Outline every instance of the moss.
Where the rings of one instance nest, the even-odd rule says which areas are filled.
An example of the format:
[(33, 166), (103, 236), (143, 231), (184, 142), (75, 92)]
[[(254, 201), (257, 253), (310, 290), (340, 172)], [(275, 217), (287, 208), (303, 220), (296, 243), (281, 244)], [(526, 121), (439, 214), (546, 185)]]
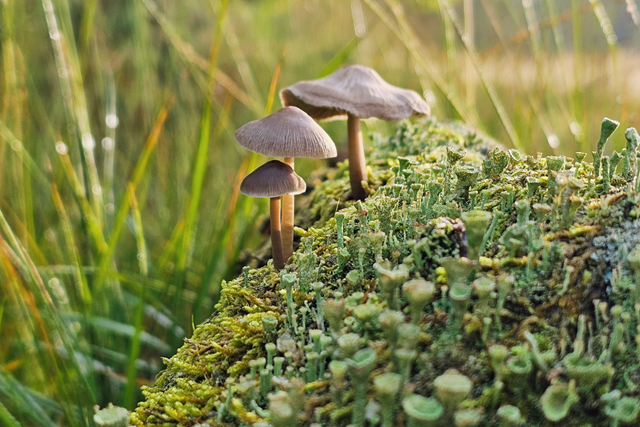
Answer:
[[(211, 319), (199, 327), (171, 359), (153, 386), (142, 389), (146, 398), (131, 415), (132, 425), (238, 426), (251, 425), (422, 425), (426, 406), (442, 410), (433, 424), (542, 426), (559, 419), (567, 426), (608, 426), (636, 416), (640, 377), (640, 211), (635, 159), (637, 144), (629, 144), (621, 176), (610, 163), (600, 176), (580, 152), (575, 159), (526, 156), (499, 146), (460, 124), (402, 123), (392, 138), (374, 137), (368, 163), (368, 198), (361, 202), (348, 202), (349, 181), (347, 165), (319, 172), (310, 180), (311, 191), (301, 203), (297, 232), (304, 242), (284, 271), (276, 272), (271, 264), (243, 271), (243, 276), (223, 284), (221, 298)], [(466, 387), (453, 401), (441, 389), (450, 376)]]

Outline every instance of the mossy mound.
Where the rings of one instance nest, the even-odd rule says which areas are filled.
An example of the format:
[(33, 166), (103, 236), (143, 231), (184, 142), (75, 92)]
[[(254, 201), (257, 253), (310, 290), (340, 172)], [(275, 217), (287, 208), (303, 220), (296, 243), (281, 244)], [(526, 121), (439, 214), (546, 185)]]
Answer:
[(223, 284), (221, 299), (211, 320), (197, 327), (152, 387), (144, 388), (145, 399), (131, 415), (132, 425), (287, 426), (446, 426), (541, 426), (560, 421), (567, 426), (606, 426), (638, 423), (640, 381), (640, 231), (636, 169), (636, 136), (629, 132), (629, 146), (625, 153), (602, 158), (595, 169), (579, 152), (575, 158), (528, 156), (508, 150), (459, 126), (424, 122), (414, 125), (403, 123), (391, 139), (376, 141), (370, 159), (369, 193), (366, 201), (343, 204), (349, 194), (346, 167), (341, 165), (316, 183), (298, 223), (315, 225), (298, 231), (303, 243), (283, 272), (276, 272), (270, 264), (258, 269), (245, 268), (241, 277)]

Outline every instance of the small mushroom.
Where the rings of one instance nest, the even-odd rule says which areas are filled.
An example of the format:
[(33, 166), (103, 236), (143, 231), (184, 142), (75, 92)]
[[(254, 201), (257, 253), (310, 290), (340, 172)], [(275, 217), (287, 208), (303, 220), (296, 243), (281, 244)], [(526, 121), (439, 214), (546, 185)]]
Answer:
[[(241, 146), (257, 153), (272, 157), (284, 157), (284, 162), (294, 169), (294, 157), (318, 158), (322, 159), (336, 157), (337, 153), (335, 145), (327, 133), (303, 111), (295, 107), (286, 107), (262, 119), (247, 123), (237, 130), (235, 134), (235, 139)], [(283, 195), (282, 218), (282, 236), (284, 260), (288, 260), (293, 252), (294, 198), (293, 194)]]
[(266, 197), (270, 198), (270, 226), (272, 245), (273, 264), (276, 269), (282, 269), (284, 266), (284, 260), (281, 235), (280, 212), (280, 197), (287, 194), (298, 194), (303, 193), (306, 189), (306, 184), (304, 180), (294, 172), (291, 167), (277, 160), (273, 160), (264, 164), (245, 177), (240, 187), (240, 191), (247, 196), (256, 197)]
[(280, 95), (283, 105), (299, 107), (316, 120), (329, 120), (347, 117), (350, 178), (352, 197), (358, 200), (364, 199), (367, 195), (361, 182), (367, 180), (366, 164), (364, 156), (360, 120), (373, 117), (389, 121), (398, 121), (413, 116), (425, 116), (430, 114), (430, 107), (415, 91), (399, 88), (388, 83), (373, 69), (359, 65), (350, 65), (342, 68), (330, 75), (318, 80), (298, 82), (282, 90)]

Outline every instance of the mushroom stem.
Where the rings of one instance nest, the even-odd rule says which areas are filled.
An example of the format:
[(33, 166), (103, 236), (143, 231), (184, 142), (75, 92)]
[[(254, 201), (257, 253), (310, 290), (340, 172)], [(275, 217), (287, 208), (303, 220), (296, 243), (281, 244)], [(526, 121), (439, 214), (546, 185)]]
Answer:
[(270, 226), (272, 246), (272, 254), (274, 267), (279, 270), (284, 267), (281, 233), (280, 214), (280, 197), (270, 198)]
[[(294, 215), (294, 194), (286, 194), (282, 196), (282, 235), (283, 257), (284, 263), (293, 255), (293, 237)], [(294, 157), (284, 157), (284, 163), (288, 165), (294, 170)]]
[(366, 198), (367, 194), (362, 185), (362, 181), (367, 181), (366, 161), (365, 161), (360, 122), (359, 118), (351, 114), (348, 114), (347, 124), (348, 128), (348, 152), (351, 190), (353, 199), (362, 200)]

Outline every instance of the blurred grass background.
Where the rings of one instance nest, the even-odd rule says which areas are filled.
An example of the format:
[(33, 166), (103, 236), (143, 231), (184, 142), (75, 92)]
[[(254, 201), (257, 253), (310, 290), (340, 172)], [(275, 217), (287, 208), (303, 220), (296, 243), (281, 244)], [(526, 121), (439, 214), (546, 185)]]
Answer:
[[(603, 116), (619, 119), (623, 126), (640, 125), (640, 14), (635, 0), (123, 0), (0, 0), (1, 28), (0, 109), (0, 424), (10, 426), (91, 426), (92, 405), (111, 402), (131, 408), (141, 396), (138, 390), (162, 369), (161, 356), (170, 356), (194, 327), (212, 313), (220, 281), (236, 274), (242, 253), (256, 248), (264, 239), (261, 224), (267, 213), (265, 202), (238, 195), (240, 179), (263, 160), (249, 154), (232, 141), (238, 126), (280, 108), (277, 90), (296, 81), (321, 77), (350, 62), (371, 66), (392, 84), (414, 89), (427, 97), (437, 118), (464, 120), (505, 143), (530, 153), (567, 154), (594, 149)], [(337, 143), (343, 145), (346, 127), (340, 122), (324, 125)], [(371, 120), (368, 131), (389, 132), (390, 125)], [(297, 165), (304, 175), (318, 163), (303, 160)], [(619, 150), (625, 143), (620, 131), (611, 144)]]

